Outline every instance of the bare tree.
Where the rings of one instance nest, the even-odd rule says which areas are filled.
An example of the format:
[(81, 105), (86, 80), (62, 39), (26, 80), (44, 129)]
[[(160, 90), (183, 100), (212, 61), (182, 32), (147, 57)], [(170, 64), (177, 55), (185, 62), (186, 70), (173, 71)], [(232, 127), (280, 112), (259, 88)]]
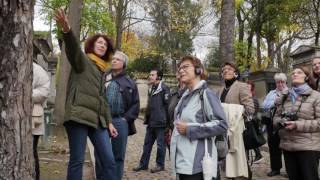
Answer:
[(220, 47), (220, 61), (223, 62), (234, 62), (234, 37), (235, 17), (235, 1), (233, 0), (222, 0), (221, 20), (220, 21), (220, 37), (219, 41)]
[[(144, 18), (138, 18), (132, 17), (132, 13), (129, 8), (130, 3), (136, 2), (133, 0), (108, 0), (109, 10), (109, 14), (113, 17), (111, 18), (115, 21), (116, 31), (116, 37), (115, 48), (119, 50), (121, 50), (122, 44), (122, 38), (123, 32), (131, 26), (137, 23), (141, 22), (146, 19)], [(114, 13), (113, 11), (114, 8)], [(135, 21), (130, 21), (133, 20)]]
[(32, 24), (34, 0), (14, 1), (0, 1), (0, 65), (0, 110), (1, 114), (0, 119), (0, 175), (0, 179), (11, 180), (18, 180), (33, 179), (34, 170), (33, 163), (31, 115), (32, 73), (32, 55), (33, 51), (32, 40), (33, 38), (32, 33)]
[(302, 9), (301, 9), (303, 13), (303, 16), (301, 16), (301, 22), (303, 25), (304, 23), (308, 33), (309, 32), (310, 32), (314, 34), (314, 39), (315, 37), (314, 43), (317, 47), (319, 45), (320, 31), (320, 0), (305, 0), (305, 3)]
[[(65, 105), (67, 86), (70, 72), (71, 68), (66, 56), (64, 49), (64, 45), (63, 43), (61, 51), (62, 49), (62, 51), (59, 69), (59, 78), (57, 82), (56, 96), (55, 101), (54, 116), (55, 122), (59, 125), (63, 124), (65, 109)], [(70, 3), (69, 8), (68, 19), (70, 23), (71, 28), (74, 33), (76, 37), (80, 37), (80, 20), (81, 16), (80, 15), (82, 10), (83, 0), (72, 0)]]

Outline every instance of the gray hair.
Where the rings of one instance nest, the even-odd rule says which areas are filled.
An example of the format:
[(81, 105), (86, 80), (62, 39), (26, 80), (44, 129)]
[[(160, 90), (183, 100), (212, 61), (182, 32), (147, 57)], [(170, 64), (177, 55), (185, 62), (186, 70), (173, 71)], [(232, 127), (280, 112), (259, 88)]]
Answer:
[(114, 55), (119, 55), (123, 58), (121, 60), (125, 61), (124, 62), (124, 67), (127, 67), (129, 59), (127, 55), (121, 51), (119, 51), (117, 50)]
[(274, 76), (274, 80), (277, 81), (282, 81), (287, 82), (287, 76), (283, 73), (276, 73)]

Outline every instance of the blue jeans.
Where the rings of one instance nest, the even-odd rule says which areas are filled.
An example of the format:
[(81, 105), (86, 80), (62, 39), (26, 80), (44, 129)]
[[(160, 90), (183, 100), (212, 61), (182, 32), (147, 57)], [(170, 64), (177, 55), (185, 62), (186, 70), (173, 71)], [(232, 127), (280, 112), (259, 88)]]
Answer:
[(166, 149), (165, 142), (164, 134), (165, 132), (165, 128), (159, 127), (151, 127), (147, 126), (146, 129), (146, 133), (144, 143), (143, 152), (142, 156), (140, 160), (140, 166), (144, 168), (148, 168), (149, 162), (153, 144), (154, 144), (155, 140), (157, 140), (157, 149), (156, 162), (156, 166), (159, 167), (164, 168), (165, 160)]
[[(120, 117), (116, 117), (112, 118), (112, 123), (117, 130), (118, 134), (117, 138), (112, 138), (111, 140), (113, 153), (114, 155), (116, 166), (114, 174), (115, 174), (117, 180), (121, 180), (123, 175), (124, 164), (126, 149), (128, 134), (128, 124), (126, 120)], [(100, 162), (98, 158), (96, 156), (96, 176), (98, 180), (101, 176), (103, 176), (101, 171), (102, 171)]]
[(103, 180), (116, 180), (114, 175), (115, 169), (115, 162), (110, 141), (109, 136), (108, 130), (99, 126), (97, 129), (78, 123), (70, 121), (65, 124), (65, 127), (68, 135), (70, 152), (70, 158), (68, 167), (67, 180), (82, 180), (82, 174), (87, 138), (88, 135), (96, 151), (96, 153), (100, 160), (104, 175), (105, 179)]

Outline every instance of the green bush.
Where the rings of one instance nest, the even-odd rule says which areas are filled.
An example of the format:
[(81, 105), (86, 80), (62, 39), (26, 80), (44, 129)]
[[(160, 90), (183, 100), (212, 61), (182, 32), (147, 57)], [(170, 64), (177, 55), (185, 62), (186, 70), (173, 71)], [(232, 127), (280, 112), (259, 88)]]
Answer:
[(134, 60), (128, 63), (127, 73), (132, 75), (132, 74), (136, 72), (145, 73), (149, 73), (152, 69), (161, 67), (160, 66), (160, 62), (162, 62), (162, 59), (157, 56), (144, 56), (146, 57), (141, 57)]

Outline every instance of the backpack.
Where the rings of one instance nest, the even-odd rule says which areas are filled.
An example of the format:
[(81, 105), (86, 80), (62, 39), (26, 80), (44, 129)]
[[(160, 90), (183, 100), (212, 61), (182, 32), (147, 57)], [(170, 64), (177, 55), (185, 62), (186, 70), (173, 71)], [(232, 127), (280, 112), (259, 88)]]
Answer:
[[(227, 155), (229, 147), (228, 146), (227, 132), (221, 135), (216, 136), (215, 141), (215, 143), (217, 150), (218, 159), (219, 161), (225, 159)], [(203, 95), (205, 88), (201, 88), (200, 93), (199, 91), (201, 103), (201, 107), (204, 120), (204, 122), (207, 122), (207, 117), (204, 110), (204, 100)]]

